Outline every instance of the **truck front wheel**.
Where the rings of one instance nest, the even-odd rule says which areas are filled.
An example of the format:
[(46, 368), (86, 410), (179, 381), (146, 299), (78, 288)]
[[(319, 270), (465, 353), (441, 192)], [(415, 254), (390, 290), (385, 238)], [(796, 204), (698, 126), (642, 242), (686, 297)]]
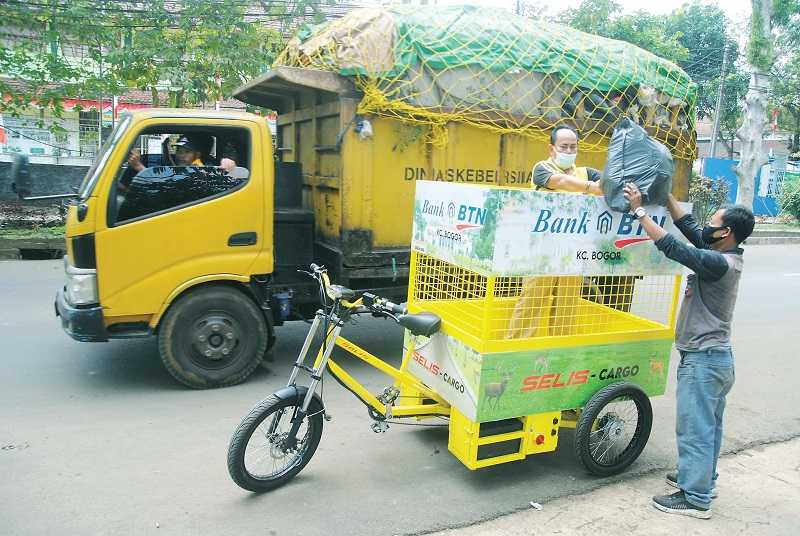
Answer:
[(245, 295), (235, 289), (223, 287), (207, 287), (190, 292), (174, 302), (165, 315), (158, 336), (160, 356), (166, 368), (175, 379), (190, 387), (200, 389), (234, 385), (242, 382), (257, 368), (266, 350), (268, 338), (267, 328), (263, 315), (255, 303)]

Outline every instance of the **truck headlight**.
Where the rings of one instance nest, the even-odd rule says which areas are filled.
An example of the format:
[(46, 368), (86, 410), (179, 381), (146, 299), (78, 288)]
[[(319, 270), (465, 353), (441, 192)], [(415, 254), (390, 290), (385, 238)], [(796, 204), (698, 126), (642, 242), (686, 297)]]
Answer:
[(66, 257), (64, 259), (67, 279), (66, 286), (66, 297), (68, 302), (73, 305), (83, 305), (94, 304), (98, 302), (97, 279), (95, 269), (89, 269), (77, 268), (71, 265)]

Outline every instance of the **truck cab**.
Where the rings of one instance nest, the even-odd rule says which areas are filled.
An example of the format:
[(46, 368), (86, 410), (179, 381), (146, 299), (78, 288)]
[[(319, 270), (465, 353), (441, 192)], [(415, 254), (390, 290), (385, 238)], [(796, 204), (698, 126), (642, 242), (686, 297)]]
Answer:
[[(69, 209), (66, 226), (67, 254), (64, 260), (68, 283), (57, 294), (56, 307), (65, 331), (80, 342), (158, 335), (160, 351), (168, 370), (179, 380), (196, 388), (239, 382), (254, 369), (272, 339), (274, 320), (261, 284), (274, 273), (273, 206), (274, 169), (269, 128), (261, 116), (243, 113), (155, 109), (127, 115), (121, 120), (78, 190), (78, 198)], [(201, 140), (200, 157), (186, 162), (178, 158), (184, 151), (172, 143), (188, 139)], [(234, 161), (236, 166), (221, 167), (223, 158)]]

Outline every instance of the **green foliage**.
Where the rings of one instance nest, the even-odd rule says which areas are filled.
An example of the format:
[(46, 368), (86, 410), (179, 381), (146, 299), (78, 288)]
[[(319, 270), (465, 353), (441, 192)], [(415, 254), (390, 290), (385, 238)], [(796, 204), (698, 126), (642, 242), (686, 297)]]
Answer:
[[(761, 3), (768, 0), (751, 0), (752, 10), (750, 25), (750, 33), (746, 51), (749, 64), (763, 71), (768, 71), (772, 64), (774, 57), (772, 39), (769, 33), (764, 31), (764, 22), (761, 12)], [(771, 27), (771, 21), (767, 21), (770, 23), (767, 27)]]
[(770, 97), (771, 104), (780, 111), (778, 122), (780, 128), (791, 133), (788, 148), (790, 154), (800, 153), (800, 1), (796, 0), (792, 2), (776, 2), (776, 11), (774, 19), (778, 21), (780, 32), (775, 42), (776, 60), (773, 64), (770, 73), (771, 92)]
[(795, 180), (785, 181), (778, 199), (778, 203), (782, 213), (790, 215), (799, 220), (800, 220), (800, 180), (796, 178)]
[[(738, 70), (728, 72), (724, 79), (720, 78), (712, 79), (701, 85), (701, 95), (716, 97), (720, 83), (724, 83), (724, 87), (719, 128), (720, 137), (726, 142), (729, 153), (729, 158), (733, 158), (733, 148), (736, 132), (741, 125), (745, 99), (749, 84), (749, 74)], [(713, 116), (713, 108), (706, 110), (706, 113)]]
[[(739, 48), (736, 40), (727, 35), (729, 24), (722, 9), (715, 5), (702, 4), (696, 1), (685, 4), (665, 17), (666, 33), (677, 36), (678, 41), (688, 52), (687, 57), (677, 62), (698, 86), (698, 94), (697, 111), (700, 118), (713, 115), (718, 91), (726, 45), (728, 49), (728, 57), (725, 75), (734, 79), (726, 78), (725, 92), (730, 92), (733, 88), (736, 98), (723, 102), (723, 115), (728, 114), (735, 118), (741, 115), (741, 109), (738, 103), (745, 93), (739, 91), (740, 87), (739, 80), (744, 76), (745, 81), (744, 85), (746, 93), (747, 77), (736, 71), (735, 62), (739, 55)], [(731, 88), (730, 83), (735, 81), (738, 84)]]
[[(667, 15), (653, 15), (641, 10), (631, 14), (624, 14), (621, 6), (612, 0), (584, 0), (579, 7), (564, 11), (558, 20), (578, 29), (606, 37), (627, 41), (678, 64), (698, 86), (697, 114), (699, 118), (711, 116), (714, 112), (720, 80), (724, 78), (725, 87), (721, 123), (721, 131), (729, 140), (738, 127), (742, 113), (741, 103), (746, 92), (748, 80), (747, 76), (737, 71), (734, 60), (740, 55), (736, 40), (727, 35), (729, 24), (723, 11), (718, 6), (703, 4), (696, 0), (686, 4)], [(723, 56), (726, 45), (728, 49), (728, 61), (726, 73), (722, 74)]]
[(728, 200), (728, 184), (722, 177), (715, 180), (701, 175), (693, 175), (689, 181), (689, 191), (688, 193), (689, 201), (693, 203), (693, 214), (695, 218), (700, 225), (706, 224), (714, 213)]
[(0, 229), (0, 239), (40, 239), (63, 238), (65, 233), (65, 225), (59, 225), (50, 226), (42, 225), (35, 225), (29, 228), (20, 228)]
[(622, 7), (612, 0), (583, 0), (579, 7), (565, 10), (556, 20), (579, 30), (609, 38), (625, 41), (638, 46), (668, 60), (679, 63), (688, 57), (688, 50), (679, 42), (679, 33), (669, 33), (663, 17), (640, 10), (631, 14), (622, 14)]
[[(238, 0), (198, 0), (175, 2), (163, 0), (139, 0), (122, 3), (110, 0), (41, 0), (35, 3), (11, 2), (3, 5), (3, 33), (14, 38), (0, 47), (0, 73), (24, 83), (22, 88), (0, 80), (0, 112), (17, 114), (34, 101), (60, 116), (62, 99), (68, 96), (92, 97), (124, 94), (126, 87), (147, 90), (153, 95), (153, 104), (186, 105), (212, 101), (231, 94), (233, 89), (267, 69), (283, 45), (281, 34), (263, 22), (278, 22), (286, 32), (302, 18), (307, 19), (307, 8), (313, 8), (315, 21), (323, 17), (316, 0), (300, 0), (295, 3), (268, 0), (249, 2)], [(158, 89), (168, 88), (169, 103), (158, 103)], [(83, 59), (74, 60), (74, 50), (82, 50)]]

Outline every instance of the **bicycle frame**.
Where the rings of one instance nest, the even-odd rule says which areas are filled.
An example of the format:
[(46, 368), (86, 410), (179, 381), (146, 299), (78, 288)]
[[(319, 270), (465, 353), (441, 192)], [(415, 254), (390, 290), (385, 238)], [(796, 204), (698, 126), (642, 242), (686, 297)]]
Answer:
[[(344, 321), (333, 313), (326, 314), (320, 310), (316, 314), (294, 366), (287, 385), (293, 386), (301, 369), (310, 373), (311, 379), (301, 410), (306, 413), (324, 372), (327, 367), (337, 380), (363, 402), (384, 418), (405, 417), (447, 416), (450, 412), (450, 405), (436, 393), (407, 372), (407, 364), (414, 350), (412, 345), (406, 352), (399, 369), (394, 367), (340, 335)], [(421, 402), (424, 398), (435, 402), (428, 404), (395, 404), (382, 402), (331, 358), (332, 349), (337, 346), (376, 369), (394, 379), (394, 386), (400, 389), (400, 393), (415, 393), (412, 397)], [(322, 344), (311, 367), (304, 365), (314, 337), (319, 331), (325, 317), (333, 324), (327, 330), (324, 344)]]

